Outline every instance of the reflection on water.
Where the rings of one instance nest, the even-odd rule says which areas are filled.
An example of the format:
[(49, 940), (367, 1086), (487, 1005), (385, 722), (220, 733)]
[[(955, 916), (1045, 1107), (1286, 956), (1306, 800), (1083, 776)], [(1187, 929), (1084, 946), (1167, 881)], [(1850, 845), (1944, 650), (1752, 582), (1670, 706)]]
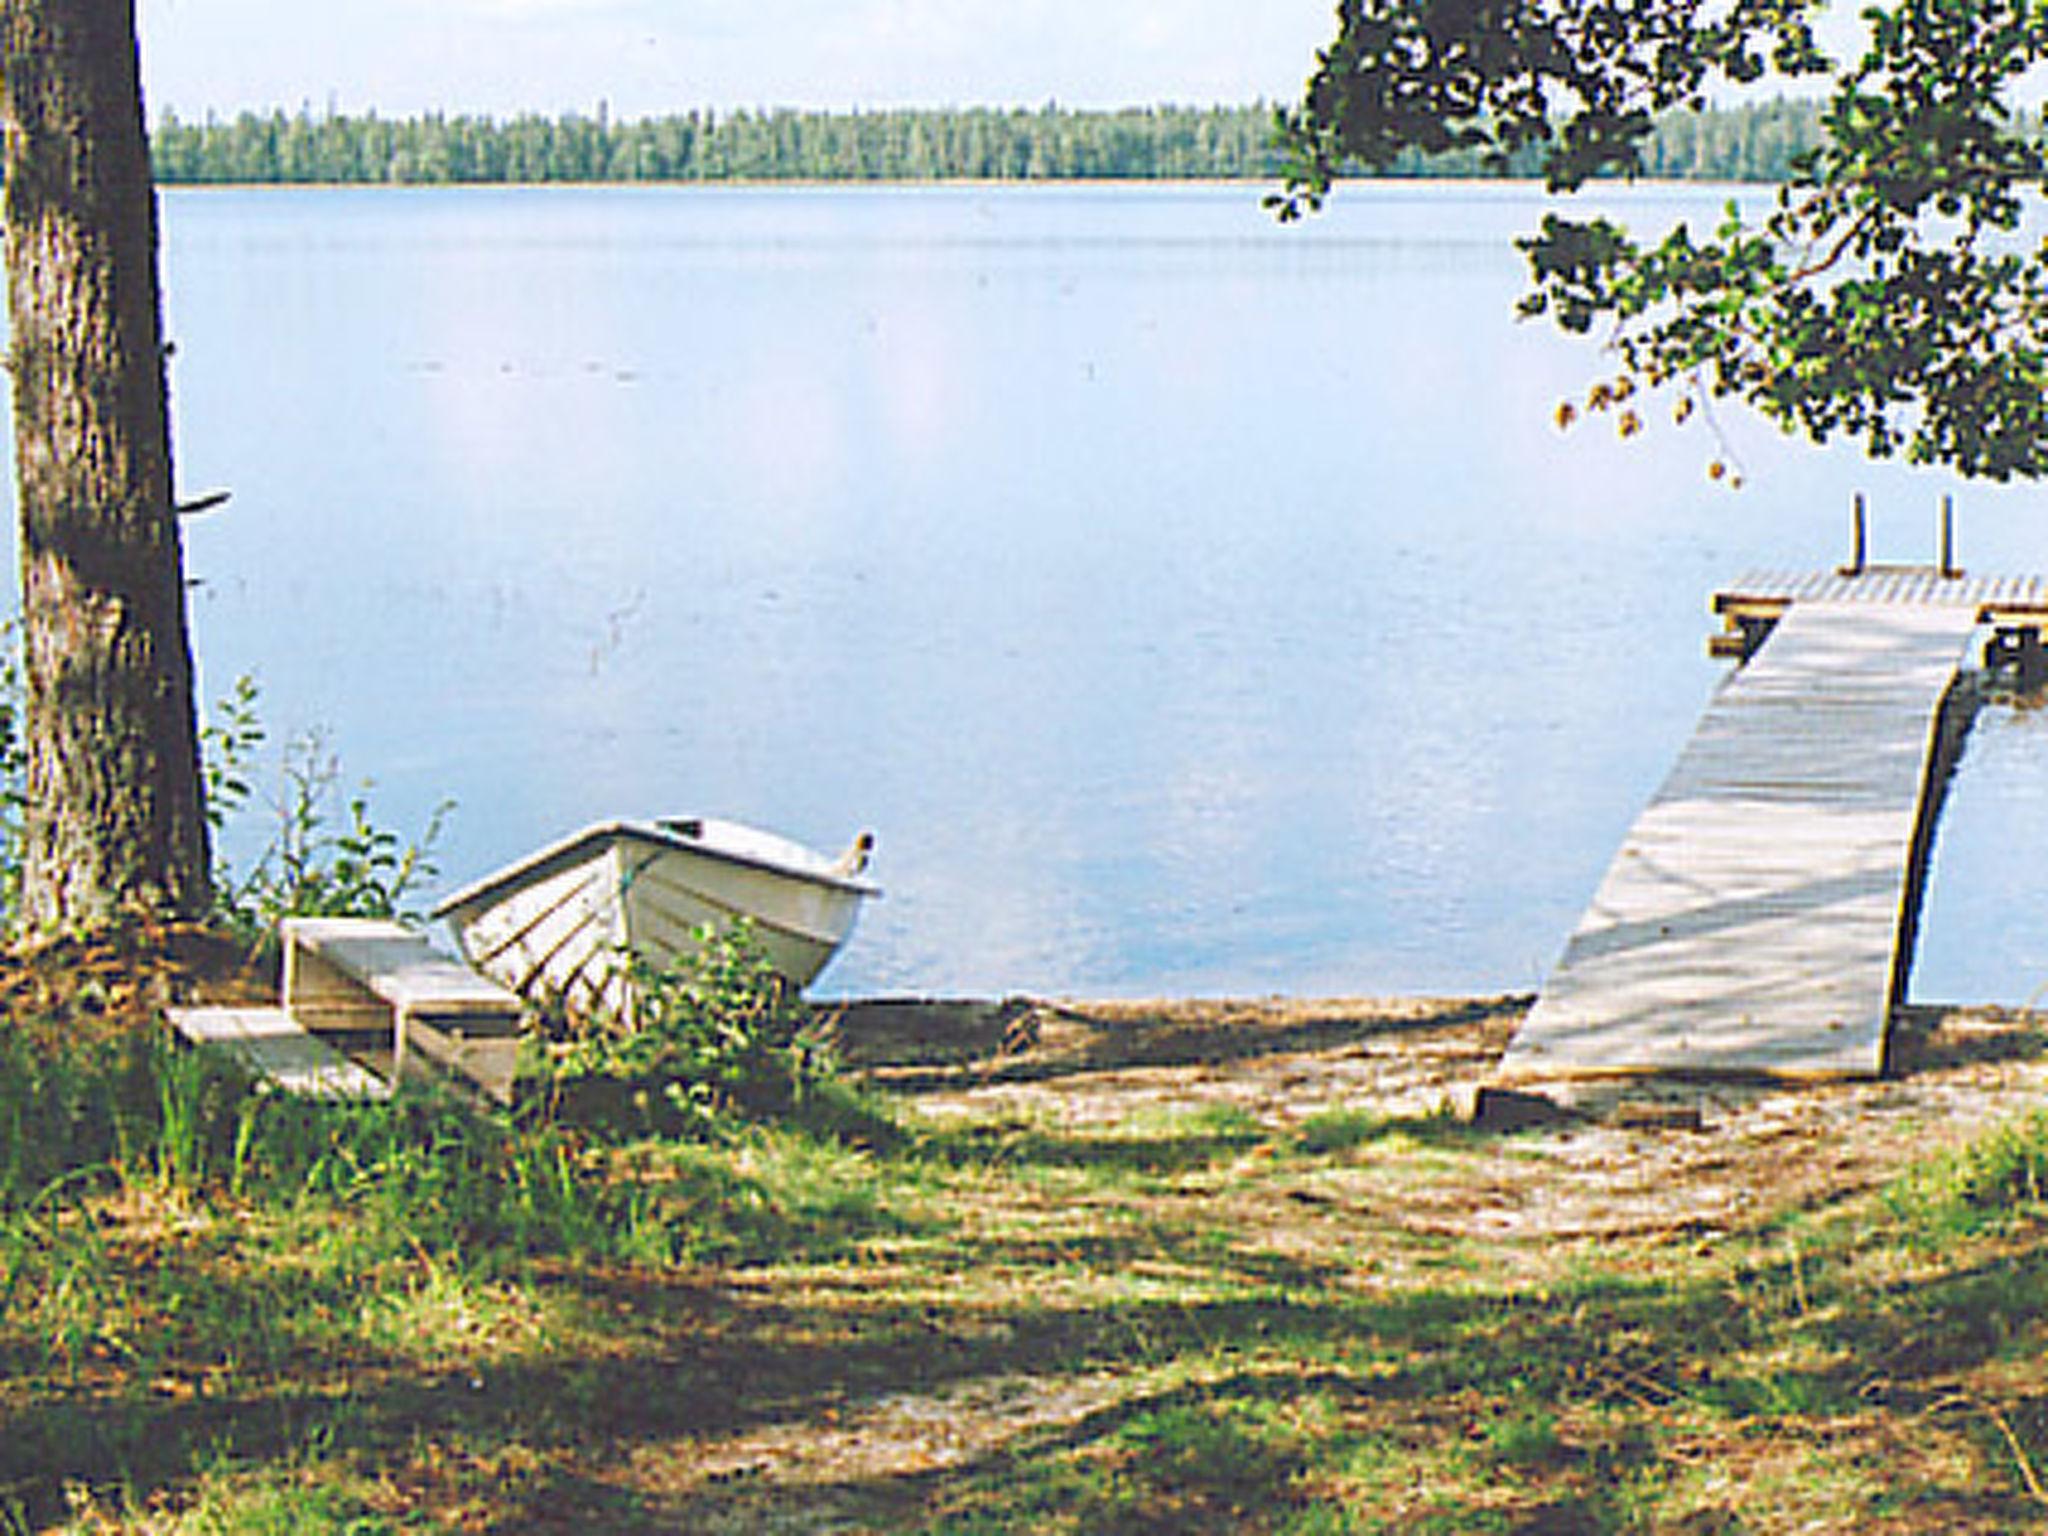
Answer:
[(1939, 824), (1933, 867), (1910, 989), (1914, 999), (1935, 1003), (1991, 1001), (2038, 1006), (2048, 1004), (2048, 698), (2038, 694), (2017, 703), (2010, 699), (1989, 704), (1976, 717)]
[[(180, 192), (166, 199), (167, 275), (183, 488), (234, 487), (232, 508), (191, 526), (196, 625), (210, 693), (244, 669), (261, 674), (273, 730), (323, 723), (394, 819), (417, 824), (444, 794), (460, 803), (441, 862), (451, 885), (597, 817), (707, 812), (754, 820), (829, 849), (871, 825), (887, 890), (823, 985), (833, 991), (1457, 991), (1533, 987), (1560, 948), (1620, 836), (1684, 739), (1718, 671), (1703, 658), (1706, 593), (1747, 566), (1836, 560), (1850, 490), (1872, 493), (1878, 556), (1915, 556), (1946, 480), (1725, 425), (1750, 487), (1732, 496), (1703, 474), (1724, 447), (1695, 426), (1620, 444), (1595, 426), (1560, 435), (1551, 411), (1599, 371), (1598, 355), (1510, 317), (1521, 274), (1509, 240), (1541, 215), (1525, 189), (1347, 188), (1324, 219), (1280, 230), (1248, 188)], [(1922, 974), (1977, 997), (2011, 990), (1947, 914), (2025, 872), (1949, 881), (1946, 870), (2031, 835), (2033, 808), (1992, 812), (2002, 831), (1972, 854), (1969, 783), (1957, 791)], [(2041, 569), (2041, 514), (2020, 493), (1961, 493), (1966, 564)], [(1722, 194), (1649, 190), (1611, 196), (1641, 221), (1716, 217)], [(2002, 749), (1981, 731), (1965, 780)]]

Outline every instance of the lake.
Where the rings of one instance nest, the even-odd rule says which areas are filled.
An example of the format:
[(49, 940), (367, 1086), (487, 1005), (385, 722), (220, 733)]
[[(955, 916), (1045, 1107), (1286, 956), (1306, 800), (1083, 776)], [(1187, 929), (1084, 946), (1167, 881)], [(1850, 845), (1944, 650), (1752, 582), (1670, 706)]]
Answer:
[[(1510, 239), (1541, 217), (1531, 188), (1387, 185), (1345, 188), (1320, 220), (1281, 229), (1248, 187), (174, 191), (163, 202), (180, 491), (233, 488), (233, 504), (188, 526), (195, 636), (208, 698), (254, 672), (273, 736), (320, 728), (388, 823), (413, 830), (444, 796), (457, 804), (438, 853), (444, 890), (591, 819), (720, 813), (831, 848), (872, 827), (885, 889), (819, 991), (1067, 994), (1475, 992), (1535, 987), (1722, 671), (1704, 656), (1709, 591), (1750, 566), (1832, 564), (1846, 553), (1850, 493), (1870, 493), (1877, 557), (1931, 559), (1938, 497), (1957, 493), (1961, 560), (1981, 571), (2048, 568), (2043, 498), (1786, 443), (1740, 414), (1621, 441), (1600, 421), (1559, 432), (1553, 410), (1599, 375), (1598, 351), (1511, 316), (1523, 275)], [(2002, 709), (1976, 731), (1945, 818), (1914, 992), (1924, 998), (2024, 1002), (2048, 979), (2048, 720)], [(1646, 188), (1603, 196), (1633, 222), (1712, 221), (1726, 191)], [(1732, 452), (1746, 485), (1716, 485), (1706, 465)]]

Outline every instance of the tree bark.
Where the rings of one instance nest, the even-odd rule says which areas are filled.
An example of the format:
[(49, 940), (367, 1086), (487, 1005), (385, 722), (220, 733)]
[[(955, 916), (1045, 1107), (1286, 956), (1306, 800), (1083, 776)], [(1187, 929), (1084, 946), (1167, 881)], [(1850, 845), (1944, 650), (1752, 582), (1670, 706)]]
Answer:
[(180, 536), (174, 505), (157, 260), (157, 214), (143, 121), (133, 0), (0, 0), (4, 7), (5, 220), (23, 604), (27, 779), (19, 927), (93, 926), (136, 913), (196, 917), (208, 907), (210, 894)]

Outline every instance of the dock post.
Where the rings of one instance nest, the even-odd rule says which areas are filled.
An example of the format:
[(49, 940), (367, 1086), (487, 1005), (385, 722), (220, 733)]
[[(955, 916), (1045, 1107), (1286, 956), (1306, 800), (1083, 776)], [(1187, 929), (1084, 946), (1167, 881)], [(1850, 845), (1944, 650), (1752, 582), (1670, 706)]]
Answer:
[(1942, 579), (1954, 579), (1961, 575), (1955, 564), (1953, 534), (1953, 496), (1944, 493), (1941, 504), (1939, 547), (1939, 573)]
[(1853, 498), (1852, 509), (1852, 557), (1850, 563), (1839, 568), (1839, 574), (1850, 577), (1861, 576), (1866, 569), (1867, 541), (1867, 516), (1865, 496), (1862, 492), (1856, 492)]

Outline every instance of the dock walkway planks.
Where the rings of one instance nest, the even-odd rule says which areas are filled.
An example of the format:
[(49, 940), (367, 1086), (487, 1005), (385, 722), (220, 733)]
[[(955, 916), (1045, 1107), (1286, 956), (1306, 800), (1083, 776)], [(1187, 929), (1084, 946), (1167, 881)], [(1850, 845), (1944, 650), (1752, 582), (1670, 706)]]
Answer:
[(1930, 758), (1943, 700), (1965, 656), (1980, 612), (1977, 602), (1827, 598), (1790, 600), (1766, 644), (1720, 688), (1666, 782), (1629, 833), (1564, 955), (1500, 1065), (1504, 1081), (1666, 1072), (1857, 1076), (1879, 1074)]

